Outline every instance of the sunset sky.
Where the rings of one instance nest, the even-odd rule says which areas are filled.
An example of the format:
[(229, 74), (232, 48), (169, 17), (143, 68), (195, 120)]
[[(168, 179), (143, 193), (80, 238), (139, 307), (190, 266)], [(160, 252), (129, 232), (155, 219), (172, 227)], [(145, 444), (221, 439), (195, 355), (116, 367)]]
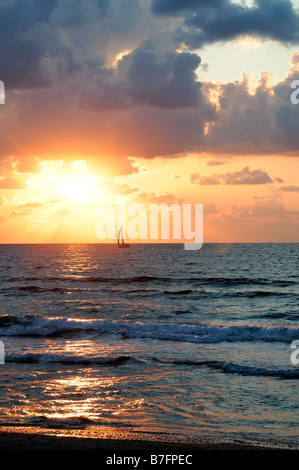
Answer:
[(116, 202), (119, 195), (125, 196), (128, 203), (198, 203), (204, 205), (204, 242), (299, 242), (299, 106), (290, 103), (291, 83), (299, 77), (299, 2), (284, 0), (231, 1), (220, 0), (2, 0), (0, 4), (0, 79), (5, 83), (5, 104), (0, 104), (0, 243), (31, 243), (98, 242), (95, 232), (97, 220), (96, 210), (100, 203)]

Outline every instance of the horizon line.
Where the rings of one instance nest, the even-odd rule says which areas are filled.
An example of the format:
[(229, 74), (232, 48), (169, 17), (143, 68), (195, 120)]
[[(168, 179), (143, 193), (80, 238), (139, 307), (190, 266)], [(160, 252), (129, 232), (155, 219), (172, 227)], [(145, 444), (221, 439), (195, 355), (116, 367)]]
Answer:
[[(87, 245), (114, 246), (118, 246), (116, 242), (102, 242), (104, 243), (96, 242), (0, 242), (0, 246), (3, 245)], [(250, 242), (233, 241), (229, 242), (206, 242), (202, 245), (221, 244), (299, 244), (299, 241), (256, 241)], [(136, 243), (130, 241), (130, 245), (184, 245), (185, 242), (134, 242)]]

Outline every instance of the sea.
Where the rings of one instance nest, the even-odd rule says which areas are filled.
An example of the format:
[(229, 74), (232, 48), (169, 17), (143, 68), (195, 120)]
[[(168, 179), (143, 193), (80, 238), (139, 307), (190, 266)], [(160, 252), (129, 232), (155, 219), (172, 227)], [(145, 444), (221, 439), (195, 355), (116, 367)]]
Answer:
[(111, 244), (52, 244), (0, 245), (0, 334), (3, 356), (0, 366), (0, 428), (34, 431), (53, 435), (112, 436), (123, 432), (134, 438), (193, 443), (245, 443), (280, 448), (299, 449), (299, 402), (298, 398), (299, 370), (299, 324), (299, 244), (206, 244), (200, 250), (186, 251), (182, 244), (133, 244), (125, 250)]

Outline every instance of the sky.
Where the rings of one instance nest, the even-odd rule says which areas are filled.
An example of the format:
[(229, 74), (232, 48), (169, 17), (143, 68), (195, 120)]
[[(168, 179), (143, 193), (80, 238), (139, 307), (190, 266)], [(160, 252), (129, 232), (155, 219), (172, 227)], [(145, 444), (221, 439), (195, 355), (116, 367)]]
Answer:
[(299, 242), (299, 105), (291, 103), (292, 82), (299, 79), (299, 2), (288, 0), (46, 0), (2, 0), (0, 6), (0, 79), (5, 85), (5, 104), (0, 104), (0, 243), (97, 243), (96, 228), (99, 204), (116, 204), (119, 196), (124, 197), (128, 204), (203, 204), (204, 220), (204, 242)]

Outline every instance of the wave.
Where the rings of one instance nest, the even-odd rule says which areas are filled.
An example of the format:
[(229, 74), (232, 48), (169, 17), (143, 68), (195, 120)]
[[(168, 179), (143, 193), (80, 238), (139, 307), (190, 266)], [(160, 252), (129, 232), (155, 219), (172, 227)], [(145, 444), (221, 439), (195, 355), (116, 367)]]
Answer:
[(165, 290), (161, 293), (163, 294), (170, 295), (184, 295), (189, 294), (198, 293), (198, 291), (195, 291), (191, 289), (182, 289), (180, 290)]
[(47, 427), (59, 429), (66, 429), (70, 428), (72, 429), (77, 428), (81, 429), (91, 425), (100, 424), (98, 420), (94, 419), (90, 419), (89, 417), (83, 415), (81, 416), (76, 416), (60, 417), (60, 418), (48, 416), (42, 416), (36, 417), (33, 421), (34, 426), (39, 426), (47, 428)]
[(14, 293), (16, 291), (32, 293), (44, 293), (48, 292), (53, 293), (59, 293), (63, 294), (73, 292), (82, 292), (85, 290), (81, 288), (73, 288), (49, 287), (42, 287), (38, 285), (28, 285), (24, 284), (26, 285), (18, 286), (4, 287), (0, 289), (0, 292), (4, 293), (4, 294), (13, 292)]
[(227, 363), (220, 367), (225, 373), (235, 373), (243, 375), (259, 376), (276, 377), (284, 379), (299, 379), (299, 370), (289, 369), (271, 369), (256, 367), (241, 365), (236, 364), (232, 363)]
[[(129, 362), (141, 363), (144, 361), (137, 357), (127, 356), (105, 357), (88, 357), (72, 355), (45, 353), (26, 353), (22, 354), (10, 354), (5, 357), (5, 363), (36, 364), (53, 364), (83, 366), (95, 365), (105, 367), (111, 367), (120, 366)], [(229, 374), (236, 374), (248, 376), (256, 376), (271, 377), (283, 379), (299, 380), (299, 369), (284, 369), (268, 368), (253, 366), (238, 364), (230, 362), (212, 361), (210, 360), (196, 361), (184, 359), (180, 360), (164, 360), (153, 356), (152, 360), (159, 363), (166, 364), (183, 366), (206, 367)]]
[[(64, 275), (60, 276), (44, 276), (40, 277), (34, 276), (25, 279), (28, 281), (54, 281), (65, 282), (63, 281), (72, 282), (88, 282), (111, 283), (117, 283), (121, 284), (123, 283), (128, 284), (136, 282), (151, 282), (155, 281), (162, 282), (166, 282), (173, 281), (173, 279), (169, 278), (148, 275), (144, 275), (129, 277), (116, 277), (94, 276), (68, 275)], [(25, 278), (21, 277), (12, 277), (7, 280), (10, 282), (23, 282)]]
[[(178, 360), (177, 360), (172, 361), (172, 363), (178, 365), (182, 365), (200, 367), (208, 367), (214, 369), (220, 370), (225, 373), (234, 374), (244, 375), (249, 376), (255, 376), (274, 377), (284, 379), (299, 379), (299, 369), (271, 369), (252, 366), (236, 364), (231, 362), (207, 361)], [(166, 363), (167, 361), (160, 360), (156, 358), (152, 358), (158, 362)]]
[(269, 286), (282, 287), (287, 287), (291, 284), (297, 284), (297, 281), (285, 280), (274, 279), (258, 278), (237, 277), (233, 278), (225, 277), (204, 277), (199, 279), (192, 279), (204, 284), (209, 284), (223, 286), (228, 287), (232, 286), (245, 285), (259, 285), (263, 286), (265, 285)]
[[(122, 421), (115, 421), (110, 418), (107, 420), (101, 416), (97, 416), (93, 415), (92, 417), (83, 415), (68, 415), (64, 416), (61, 414), (60, 416), (48, 414), (50, 415), (41, 415), (20, 417), (20, 416), (11, 418), (5, 417), (5, 421), (2, 416), (0, 423), (0, 426), (20, 427), (21, 426), (30, 426), (42, 428), (63, 429), (84, 429), (84, 428), (96, 425), (101, 427), (105, 426), (117, 428), (131, 427), (131, 425)], [(140, 426), (135, 423), (135, 427)]]
[[(196, 298), (213, 298), (214, 296), (218, 297), (233, 298), (242, 296), (243, 298), (276, 297), (285, 297), (290, 298), (294, 301), (299, 300), (299, 295), (285, 291), (286, 292), (275, 290), (238, 290), (240, 289), (229, 290), (229, 289), (224, 292), (216, 290), (210, 291), (206, 291), (203, 286), (199, 286), (191, 288), (187, 288), (161, 289), (161, 284), (157, 288), (144, 286), (139, 288), (138, 287), (131, 289), (128, 287), (124, 289), (123, 284), (119, 280), (114, 282), (113, 291), (115, 294), (117, 291), (115, 286), (119, 285), (119, 293), (124, 295), (151, 296), (179, 297), (188, 296), (192, 301)], [(24, 285), (17, 287), (15, 286), (2, 288), (0, 291), (5, 294), (17, 291), (26, 294), (41, 294), (45, 293), (56, 294), (72, 294), (80, 292), (89, 292), (93, 291), (97, 292), (98, 288), (86, 286), (82, 288), (70, 286), (66, 287), (44, 287), (34, 284), (32, 285)], [(101, 291), (107, 290), (107, 293), (111, 291), (109, 286), (105, 283), (105, 287), (101, 287)], [(92, 282), (99, 282), (108, 283), (108, 280), (104, 280), (101, 278), (95, 278), (99, 280)], [(134, 281), (131, 280), (125, 280), (126, 285)]]
[(250, 277), (203, 277), (189, 277), (185, 278), (167, 277), (148, 275), (144, 275), (128, 277), (117, 277), (95, 276), (73, 275), (63, 275), (59, 276), (33, 276), (25, 279), (22, 277), (12, 277), (8, 279), (8, 282), (14, 282), (43, 281), (47, 282), (51, 281), (68, 282), (84, 282), (103, 283), (120, 284), (143, 283), (149, 283), (156, 282), (166, 284), (186, 283), (191, 286), (210, 285), (214, 285), (222, 287), (232, 287), (244, 285), (250, 285), (283, 287), (287, 287), (298, 284), (297, 280), (285, 279), (252, 278)]
[(126, 363), (133, 358), (129, 356), (105, 357), (87, 357), (71, 355), (66, 355), (46, 353), (25, 353), (23, 354), (10, 354), (5, 356), (5, 362), (10, 363), (34, 364), (41, 363), (56, 363), (70, 365), (90, 365), (113, 366), (118, 366)]
[[(71, 292), (70, 291), (70, 289), (66, 289), (58, 287), (49, 287), (47, 288), (34, 285), (24, 285), (17, 288), (19, 289), (17, 290), (26, 292), (43, 293), (47, 292), (56, 293), (62, 293), (62, 294)], [(73, 289), (72, 287), (72, 291), (81, 292), (82, 292), (82, 289), (77, 289), (79, 288)]]
[(27, 315), (20, 317), (5, 315), (0, 318), (0, 336), (53, 336), (74, 335), (81, 332), (103, 334), (121, 335), (122, 338), (144, 338), (167, 341), (198, 343), (208, 343), (254, 341), (266, 341), (285, 342), (289, 343), (299, 338), (299, 328), (295, 327), (280, 326), (272, 327), (250, 325), (246, 324), (242, 325), (232, 325), (226, 326), (210, 325), (206, 326), (183, 324), (150, 323), (132, 322), (125, 322), (105, 320), (85, 320), (61, 318), (46, 318), (41, 315)]

